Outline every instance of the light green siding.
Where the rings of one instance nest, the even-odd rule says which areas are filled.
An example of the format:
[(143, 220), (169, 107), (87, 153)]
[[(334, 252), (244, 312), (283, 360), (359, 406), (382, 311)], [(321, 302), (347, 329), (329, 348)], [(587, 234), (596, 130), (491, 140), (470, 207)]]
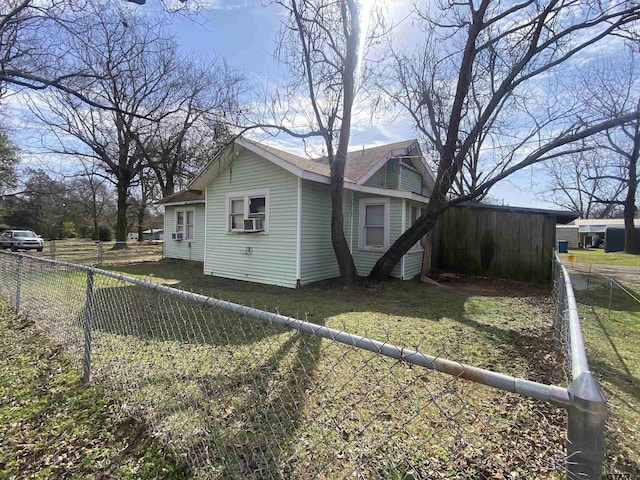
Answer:
[[(301, 285), (325, 279), (339, 276), (339, 271), (332, 245), (331, 236), (331, 195), (330, 186), (307, 181), (302, 181), (302, 230), (301, 249)], [(345, 227), (345, 235), (348, 231)]]
[(408, 168), (404, 167), (400, 167), (400, 190), (408, 191), (420, 194), (422, 194), (422, 180), (421, 175), (417, 172)]
[(398, 189), (398, 159), (390, 159), (386, 164), (384, 168), (386, 175), (386, 188), (393, 189)]
[(364, 184), (364, 185), (372, 187), (382, 188), (386, 188), (386, 169), (384, 165), (383, 167), (376, 171), (373, 176), (368, 179)]
[(421, 273), (422, 269), (423, 258), (424, 250), (418, 251), (405, 254), (404, 259), (404, 279), (408, 280), (412, 279)]
[[(205, 207), (203, 203), (177, 206), (166, 206), (164, 214), (164, 230), (163, 253), (165, 257), (189, 260), (200, 261), (204, 261), (205, 225)], [(177, 241), (172, 239), (171, 234), (176, 231), (176, 211), (186, 211), (193, 210), (195, 214), (194, 217), (194, 239), (191, 241)]]
[[(207, 187), (207, 249), (205, 253), (204, 273), (227, 278), (291, 287), (296, 287), (296, 236), (297, 214), (297, 180), (295, 176), (247, 150), (242, 149), (231, 165), (221, 172)], [(267, 226), (268, 232), (260, 233), (228, 233), (227, 228), (228, 222), (226, 193), (231, 192), (240, 192), (267, 188), (269, 199)]]

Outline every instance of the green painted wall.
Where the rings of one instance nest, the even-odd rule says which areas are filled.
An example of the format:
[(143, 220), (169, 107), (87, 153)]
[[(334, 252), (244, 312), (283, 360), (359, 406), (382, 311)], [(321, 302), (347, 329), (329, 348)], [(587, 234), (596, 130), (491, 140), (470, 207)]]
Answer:
[(417, 172), (408, 168), (400, 167), (400, 190), (408, 191), (413, 192), (418, 194), (422, 194), (422, 179), (421, 175)]
[(548, 284), (551, 278), (551, 258), (555, 240), (555, 218), (551, 216), (467, 207), (455, 207), (447, 210), (441, 217), (439, 246), (436, 261), (441, 270), (471, 275), (488, 276), (535, 283)]
[(422, 269), (423, 258), (424, 250), (419, 250), (421, 251), (410, 252), (404, 255), (404, 279), (408, 280), (412, 279), (421, 273)]
[(376, 171), (373, 176), (368, 179), (364, 184), (364, 185), (372, 187), (382, 188), (386, 188), (386, 169), (383, 165), (383, 167)]
[(387, 188), (392, 189), (398, 189), (398, 159), (392, 159), (387, 162), (385, 170), (386, 176), (386, 182)]
[[(329, 186), (308, 181), (302, 181), (302, 216), (301, 265), (301, 285), (325, 279), (339, 276), (339, 271), (332, 245), (330, 224), (331, 220), (331, 203)], [(349, 236), (349, 216), (345, 214), (345, 235)], [(349, 192), (345, 190), (345, 200), (349, 202)], [(346, 211), (351, 212), (348, 205)]]
[[(297, 177), (245, 149), (241, 149), (234, 160), (207, 188), (207, 249), (204, 262), (204, 273), (234, 279), (284, 286), (294, 288), (296, 284), (296, 230), (297, 208)], [(228, 233), (225, 193), (260, 189), (269, 189), (268, 233)]]
[[(204, 204), (191, 204), (193, 205), (175, 206), (166, 206), (164, 216), (164, 230), (163, 253), (165, 257), (197, 261), (204, 261), (205, 227), (205, 209)], [(172, 240), (171, 234), (176, 231), (176, 211), (194, 210), (195, 214), (194, 229), (194, 238), (192, 242)]]

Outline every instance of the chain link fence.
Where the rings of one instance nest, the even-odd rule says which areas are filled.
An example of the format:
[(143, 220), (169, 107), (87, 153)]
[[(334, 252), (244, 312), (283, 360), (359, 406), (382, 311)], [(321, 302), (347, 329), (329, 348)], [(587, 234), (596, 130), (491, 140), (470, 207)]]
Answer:
[[(593, 418), (579, 391), (516, 378), (450, 361), (446, 349), (432, 355), (340, 331), (316, 324), (89, 267), (4, 252), (0, 256), (0, 293), (19, 313), (35, 320), (51, 339), (63, 346), (87, 381), (95, 382), (128, 413), (145, 419), (153, 435), (190, 467), (193, 478), (246, 479), (360, 478), (364, 479), (465, 478), (597, 478), (599, 453), (587, 445)], [(560, 306), (556, 320), (559, 343), (569, 339), (571, 302), (563, 296), (560, 276), (556, 274), (554, 291)], [(564, 408), (569, 413), (567, 453), (561, 443)]]

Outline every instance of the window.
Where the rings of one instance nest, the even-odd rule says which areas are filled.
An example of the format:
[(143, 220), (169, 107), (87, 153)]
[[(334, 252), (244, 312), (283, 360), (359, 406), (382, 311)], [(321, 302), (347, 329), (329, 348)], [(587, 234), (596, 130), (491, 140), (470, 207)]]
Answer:
[(389, 220), (390, 206), (389, 199), (360, 199), (360, 246), (363, 250), (382, 251), (388, 248), (389, 240)]
[[(410, 206), (410, 211), (409, 222), (406, 227), (407, 229), (415, 223), (420, 216), (422, 212), (420, 207), (414, 206)], [(426, 236), (423, 236), (412, 248), (411, 250), (417, 250), (425, 248), (425, 242)]]
[(183, 233), (183, 240), (194, 240), (195, 222), (195, 214), (194, 210), (177, 210), (176, 213), (176, 220), (175, 233)]
[[(227, 232), (248, 232), (267, 231), (269, 196), (268, 190), (255, 190), (257, 191), (237, 192), (231, 192), (226, 194), (228, 223)], [(256, 221), (251, 221), (251, 219), (256, 219)]]

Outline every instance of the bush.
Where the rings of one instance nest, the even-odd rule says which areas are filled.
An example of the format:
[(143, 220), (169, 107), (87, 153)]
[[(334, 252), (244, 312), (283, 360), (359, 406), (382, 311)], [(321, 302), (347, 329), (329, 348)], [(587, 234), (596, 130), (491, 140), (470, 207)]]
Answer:
[(107, 242), (112, 240), (112, 232), (110, 228), (106, 226), (100, 226), (99, 225), (98, 230), (97, 240), (104, 242)]

